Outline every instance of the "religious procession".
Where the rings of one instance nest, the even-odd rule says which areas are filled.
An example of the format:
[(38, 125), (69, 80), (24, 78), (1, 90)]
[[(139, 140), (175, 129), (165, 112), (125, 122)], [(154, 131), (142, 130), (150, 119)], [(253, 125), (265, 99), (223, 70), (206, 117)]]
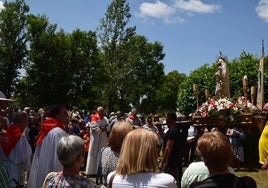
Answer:
[[(245, 161), (244, 147), (247, 140), (247, 133), (250, 127), (254, 130), (258, 129), (261, 134), (258, 147), (260, 168), (268, 172), (267, 126), (263, 127), (268, 117), (268, 103), (259, 108), (255, 107), (256, 89), (251, 87), (251, 100), (247, 94), (249, 90), (247, 77), (242, 78), (244, 92), (243, 98), (238, 98), (236, 103), (228, 101), (230, 97), (228, 68), (221, 53), (217, 64), (218, 69), (215, 75), (215, 95), (213, 96), (206, 90), (206, 102), (200, 106), (198, 99), (198, 84), (193, 84), (193, 93), (196, 99), (197, 107), (196, 111), (187, 116), (173, 110), (167, 110), (165, 116), (161, 117), (157, 114), (144, 114), (139, 112), (137, 108), (132, 108), (130, 112), (126, 113), (119, 111), (107, 113), (101, 105), (94, 111), (83, 111), (74, 105), (70, 111), (63, 105), (52, 105), (45, 108), (33, 109), (26, 107), (22, 110), (15, 111), (9, 107), (13, 100), (8, 98), (1, 92), (0, 150), (1, 180), (0, 187), (27, 187), (31, 188), (44, 187), (175, 187), (218, 187), (218, 183), (223, 187), (248, 187), (253, 188), (258, 186), (252, 177), (235, 175), (249, 161)], [(257, 100), (262, 101), (261, 95), (258, 95)]]
[[(264, 64), (268, 65), (268, 58), (264, 54), (264, 39), (267, 40), (268, 0), (250, 1), (205, 1), (201, 0), (137, 1), (118, 0), (106, 1), (95, 0), (85, 1), (64, 1), (0, 0), (0, 188), (176, 188), (268, 188), (268, 73), (265, 74)], [(259, 59), (257, 43), (262, 36), (262, 53)], [(221, 51), (212, 61), (212, 54), (218, 54), (219, 49), (227, 53), (226, 57)], [(132, 12), (135, 19), (130, 20)], [(238, 49), (242, 51), (237, 58)]]

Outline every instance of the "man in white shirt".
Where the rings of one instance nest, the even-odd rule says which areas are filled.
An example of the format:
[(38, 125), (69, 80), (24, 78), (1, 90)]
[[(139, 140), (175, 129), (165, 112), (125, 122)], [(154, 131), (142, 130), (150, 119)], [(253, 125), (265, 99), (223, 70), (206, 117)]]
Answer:
[(24, 172), (30, 169), (32, 150), (30, 145), (25, 135), (25, 129), (28, 124), (28, 115), (24, 112), (17, 112), (14, 117), (13, 124), (6, 129), (6, 133), (3, 140), (1, 141), (0, 154), (0, 159), (3, 163), (8, 173), (8, 177), (10, 181), (14, 181), (12, 186), (24, 186)]
[(97, 113), (93, 115), (90, 124), (89, 123), (90, 129), (90, 143), (87, 161), (86, 168), (86, 174), (89, 175), (93, 175), (97, 174), (97, 169), (98, 159), (99, 153), (102, 147), (103, 147), (107, 144), (108, 140), (108, 133), (110, 130), (109, 124), (109, 120), (104, 116), (104, 108), (102, 107), (98, 107), (97, 109)]
[(37, 188), (42, 187), (43, 182), (47, 174), (52, 171), (59, 171), (63, 169), (61, 164), (58, 159), (57, 153), (56, 151), (59, 140), (64, 136), (69, 135), (65, 131), (65, 126), (68, 124), (69, 118), (67, 111), (65, 107), (61, 105), (54, 105), (50, 107), (47, 118), (43, 121), (41, 131), (36, 143), (36, 147), (32, 163), (31, 168), (28, 184), (28, 188)]

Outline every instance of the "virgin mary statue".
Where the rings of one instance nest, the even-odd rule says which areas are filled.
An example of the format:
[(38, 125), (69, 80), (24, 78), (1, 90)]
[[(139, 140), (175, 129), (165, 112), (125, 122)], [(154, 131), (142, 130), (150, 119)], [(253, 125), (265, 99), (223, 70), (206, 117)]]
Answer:
[(229, 72), (228, 67), (223, 56), (221, 52), (220, 51), (220, 56), (217, 63), (218, 67), (218, 69), (216, 73), (215, 72), (216, 82), (216, 86), (215, 95), (218, 97), (225, 97), (229, 98), (230, 97), (229, 80)]

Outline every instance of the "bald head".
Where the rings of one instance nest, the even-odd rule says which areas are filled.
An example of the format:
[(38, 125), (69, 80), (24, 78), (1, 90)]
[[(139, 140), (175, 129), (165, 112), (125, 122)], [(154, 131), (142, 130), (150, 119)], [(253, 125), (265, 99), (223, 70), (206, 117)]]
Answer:
[(101, 118), (102, 117), (104, 116), (104, 108), (101, 106), (97, 108), (97, 112)]
[(137, 109), (136, 108), (132, 108), (131, 113), (132, 115), (136, 115), (137, 113)]
[(100, 111), (104, 111), (104, 108), (101, 106), (97, 108), (98, 113)]

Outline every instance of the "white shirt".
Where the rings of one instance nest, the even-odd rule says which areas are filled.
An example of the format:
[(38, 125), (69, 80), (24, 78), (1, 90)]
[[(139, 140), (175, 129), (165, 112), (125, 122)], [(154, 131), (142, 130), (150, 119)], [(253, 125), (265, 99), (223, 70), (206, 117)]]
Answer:
[[(201, 162), (194, 162), (189, 165), (185, 170), (182, 177), (181, 184), (181, 188), (186, 188), (190, 187), (191, 184), (197, 182), (201, 181), (209, 177), (210, 176), (209, 171), (207, 167), (203, 161), (199, 161)], [(228, 167), (229, 172), (233, 174), (235, 174), (234, 170), (230, 167)]]
[[(175, 181), (174, 177), (169, 174), (165, 173), (151, 172), (147, 172), (149, 173), (144, 173), (130, 174), (123, 176), (116, 174), (113, 180), (112, 185), (113, 188), (177, 188), (176, 179)], [(108, 175), (107, 180), (108, 185), (109, 183), (110, 178), (114, 172), (112, 172)]]
[(62, 170), (63, 168), (58, 158), (56, 150), (57, 149), (57, 145), (59, 141), (63, 136), (67, 136), (68, 135), (65, 131), (58, 127), (56, 127), (49, 131), (49, 132), (44, 138), (41, 144), (38, 144), (36, 147), (32, 163), (30, 173), (28, 184), (28, 188), (37, 188), (42, 187), (43, 182), (45, 178), (49, 172), (56, 171), (56, 172)]
[(0, 146), (0, 159), (3, 163), (9, 175), (9, 180), (15, 179), (20, 185), (24, 185), (24, 171), (30, 169), (31, 161), (32, 150), (30, 145), (27, 139), (26, 140), (25, 132), (24, 132), (18, 141), (16, 145), (12, 151), (10, 153), (8, 157), (5, 156)]
[(98, 165), (99, 153), (102, 147), (103, 147), (107, 144), (108, 140), (107, 132), (100, 129), (100, 127), (105, 128), (109, 133), (109, 128), (108, 124), (109, 122), (107, 118), (105, 117), (100, 120), (95, 122), (92, 122), (90, 125), (90, 143), (88, 155), (87, 159), (86, 170), (86, 174), (89, 175), (96, 174)]

